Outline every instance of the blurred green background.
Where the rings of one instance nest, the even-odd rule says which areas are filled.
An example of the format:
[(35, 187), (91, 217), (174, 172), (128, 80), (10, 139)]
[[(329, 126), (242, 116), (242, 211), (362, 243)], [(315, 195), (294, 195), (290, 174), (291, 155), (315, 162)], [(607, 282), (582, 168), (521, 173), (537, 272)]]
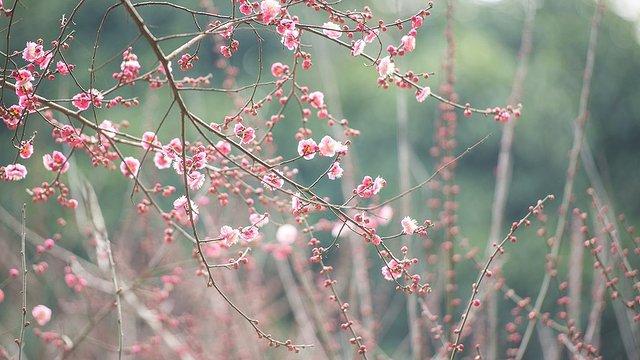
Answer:
[[(586, 0), (539, 1), (529, 72), (524, 86), (523, 115), (517, 124), (513, 153), (513, 174), (505, 221), (519, 218), (531, 203), (549, 193), (561, 196), (572, 138), (572, 122), (576, 116), (594, 0)], [(625, 214), (632, 225), (640, 222), (640, 76), (639, 7), (631, 0), (609, 2), (600, 31), (586, 134), (616, 211)], [(357, 177), (380, 174), (388, 180), (387, 196), (398, 191), (396, 90), (377, 89), (375, 71), (334, 44), (321, 44), (309, 33), (303, 39), (314, 59), (314, 69), (303, 74), (301, 82), (327, 94), (326, 102), (343, 110), (335, 116), (344, 117), (363, 134), (352, 142), (351, 154), (356, 159)], [(454, 27), (456, 42), (456, 89), (462, 103), (468, 101), (478, 108), (506, 104), (517, 62), (524, 11), (522, 0), (489, 1), (460, 0), (456, 3)], [(459, 226), (472, 243), (483, 249), (488, 237), (501, 126), (488, 117), (459, 118), (458, 131), (459, 152), (488, 133), (495, 132), (486, 142), (459, 162), (456, 181), (460, 186)], [(442, 80), (441, 62), (444, 56), (444, 2), (436, 1), (433, 13), (419, 32), (416, 51), (397, 62), (400, 69), (436, 72), (428, 83), (435, 92)], [(510, 284), (521, 296), (535, 296), (542, 278), (547, 246), (533, 234), (509, 249), (505, 270)], [(48, 43), (57, 32), (57, 15), (70, 12), (74, 2), (25, 0), (19, 11), (21, 20), (14, 25), (10, 48), (21, 50), (25, 41), (41, 37)], [(410, 142), (414, 157), (412, 184), (419, 182), (424, 172), (431, 173), (435, 164), (427, 152), (433, 144), (433, 122), (438, 116), (437, 103), (431, 99), (419, 105), (407, 91)], [(119, 176), (104, 176), (105, 170), (91, 170), (82, 154), (76, 161), (95, 186), (109, 228), (117, 228), (132, 206), (128, 198), (131, 185)], [(131, 133), (139, 135), (167, 109), (167, 89), (151, 90), (140, 84), (117, 93), (125, 97), (138, 96), (142, 104), (134, 109), (115, 108), (104, 115), (113, 121), (129, 120)], [(81, 10), (73, 28), (77, 31), (66, 61), (77, 64), (77, 76), (85, 86), (89, 85), (87, 70), (97, 25), (108, 3), (90, 0)], [(98, 53), (98, 65), (119, 54), (138, 32), (120, 8), (107, 20)], [(39, 164), (41, 153), (31, 158), (27, 181), (0, 185), (0, 204), (17, 214), (20, 204), (30, 199), (23, 188), (37, 186), (46, 173)], [(194, 30), (189, 15), (144, 8), (142, 13), (157, 36)], [(193, 91), (186, 98), (196, 112), (208, 121), (221, 122), (224, 115), (232, 111), (227, 96)], [(240, 50), (230, 61), (239, 68), (238, 84), (250, 83), (255, 77), (257, 48), (251, 32), (245, 30), (238, 35)], [(219, 87), (224, 77), (214, 65), (219, 56), (209, 39), (203, 42), (197, 67), (185, 76), (213, 73), (213, 84)], [(70, 217), (70, 213), (51, 204), (44, 206), (29, 206), (34, 230), (47, 234), (58, 216)], [(376, 15), (392, 20), (412, 13), (424, 2), (402, 0), (400, 11), (393, 1), (370, 1)], [(280, 137), (279, 152), (295, 155), (294, 134), (299, 125), (295, 111), (287, 111), (288, 119), (276, 128), (276, 137)], [(615, 318), (607, 308), (602, 335), (615, 346), (602, 347), (607, 359), (625, 356), (619, 340), (615, 335)], [(273, 33), (265, 33), (265, 63), (292, 61)], [(67, 98), (78, 92), (69, 78), (42, 87), (47, 97)], [(0, 164), (9, 163), (15, 155), (8, 145), (12, 132), (0, 127)], [(309, 183), (321, 172), (320, 160), (299, 164), (301, 182)], [(133, 46), (144, 70), (156, 62), (142, 39)], [(106, 88), (112, 85), (111, 73), (117, 70), (119, 58), (100, 71), (96, 88)], [(589, 184), (582, 171), (576, 181), (576, 205), (588, 208), (585, 191)], [(435, 217), (427, 209), (423, 192), (411, 197), (416, 218)], [(178, 129), (177, 116), (169, 117), (169, 124), (159, 135), (165, 141)], [(342, 198), (338, 183), (321, 186), (321, 192), (338, 199)], [(336, 86), (340, 98), (330, 98), (322, 78), (326, 75)], [(328, 132), (324, 123), (311, 120), (316, 139)], [(471, 284), (475, 271), (461, 272), (458, 279), (461, 284)], [(383, 39), (397, 42), (403, 33), (391, 30)], [(353, 9), (366, 2), (348, 0), (340, 6)], [(178, 178), (164, 173), (160, 179), (167, 183), (178, 184)], [(398, 338), (385, 339), (382, 347), (394, 347)], [(41, 143), (45, 136), (38, 136), (35, 149), (52, 147)], [(164, 44), (167, 53), (182, 42), (177, 41)], [(28, 133), (36, 129), (48, 133), (42, 125), (30, 125)], [(331, 66), (332, 76), (324, 74), (322, 67)], [(71, 249), (73, 234), (64, 235)], [(175, 2), (196, 7), (195, 1)], [(552, 215), (548, 229), (553, 229), (556, 220)], [(375, 282), (381, 281), (376, 271), (371, 272)], [(558, 207), (555, 203), (548, 212), (553, 215)], [(589, 297), (590, 286), (584, 286), (585, 297)], [(130, 155), (141, 156), (138, 149)], [(4, 35), (0, 47), (5, 48)]]

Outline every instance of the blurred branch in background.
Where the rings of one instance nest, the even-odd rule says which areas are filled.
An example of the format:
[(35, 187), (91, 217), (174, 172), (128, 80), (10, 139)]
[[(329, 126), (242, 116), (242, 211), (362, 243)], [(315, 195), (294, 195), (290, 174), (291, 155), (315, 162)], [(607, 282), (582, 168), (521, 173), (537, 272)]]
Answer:
[[(578, 168), (578, 160), (584, 140), (585, 126), (588, 116), (588, 111), (589, 97), (591, 90), (591, 81), (593, 73), (598, 35), (599, 28), (605, 8), (604, 1), (598, 0), (591, 23), (590, 33), (583, 76), (583, 82), (578, 110), (578, 114), (574, 122), (573, 144), (569, 156), (569, 162), (567, 172), (567, 178), (565, 184), (561, 203), (559, 209), (559, 217), (557, 226), (552, 239), (551, 253), (548, 261), (556, 263), (564, 234), (567, 218), (567, 214), (573, 194), (574, 181)], [(536, 313), (540, 312), (549, 289), (551, 278), (551, 274), (548, 270), (545, 275), (538, 294), (535, 301), (533, 312)], [(524, 356), (532, 334), (537, 322), (531, 320), (528, 324), (516, 356), (516, 360), (521, 360)]]
[[(508, 123), (503, 127), (496, 170), (495, 185), (491, 214), (491, 223), (488, 241), (485, 250), (485, 254), (490, 254), (493, 244), (499, 240), (499, 235), (503, 228), (505, 211), (512, 175), (512, 146), (514, 141), (516, 120)], [(522, 100), (525, 82), (529, 68), (529, 58), (532, 51), (535, 20), (538, 7), (538, 0), (525, 0), (524, 5), (525, 18), (521, 33), (520, 47), (517, 57), (517, 67), (508, 101), (510, 103), (519, 104)], [(488, 359), (494, 359), (498, 357), (499, 315), (497, 292), (492, 292), (488, 295), (487, 304), (487, 325), (485, 335), (487, 340), (486, 346), (482, 346)], [(498, 259), (495, 265), (499, 269), (502, 260)]]

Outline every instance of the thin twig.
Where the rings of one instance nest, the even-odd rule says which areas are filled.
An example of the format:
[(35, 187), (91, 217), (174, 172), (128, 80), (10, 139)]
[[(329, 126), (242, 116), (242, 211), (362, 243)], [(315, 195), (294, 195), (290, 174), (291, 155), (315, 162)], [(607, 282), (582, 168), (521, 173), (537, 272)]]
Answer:
[[(562, 201), (559, 210), (559, 218), (556, 230), (553, 239), (551, 254), (552, 259), (557, 258), (565, 229), (567, 216), (567, 211), (573, 192), (573, 186), (582, 144), (584, 140), (584, 128), (588, 116), (587, 111), (595, 59), (595, 55), (598, 35), (598, 31), (604, 9), (604, 1), (598, 0), (591, 23), (589, 41), (586, 58), (586, 62), (583, 75), (583, 81), (578, 114), (574, 124), (573, 143), (569, 158), (569, 164), (567, 172), (567, 178), (564, 188)], [(547, 271), (546, 273), (536, 299), (533, 311), (536, 313), (540, 311), (549, 288), (551, 280), (551, 274)], [(534, 329), (536, 322), (531, 320), (528, 324), (517, 352), (516, 360), (520, 360), (523, 358)]]
[[(496, 178), (492, 210), (492, 217), (489, 238), (486, 247), (485, 253), (491, 253), (491, 244), (497, 241), (504, 221), (504, 215), (512, 174), (512, 149), (517, 121), (513, 120), (506, 123), (503, 128), (496, 172)], [(526, 7), (526, 16), (522, 31), (520, 47), (518, 54), (518, 66), (513, 80), (511, 92), (507, 103), (516, 104), (520, 102), (523, 94), (524, 84), (528, 70), (529, 58), (533, 45), (533, 31), (537, 9), (537, 0), (528, 0)], [(488, 330), (486, 334), (489, 338), (486, 352), (487, 359), (495, 358), (497, 354), (498, 316), (498, 303), (495, 293), (489, 295), (487, 303), (488, 313)]]
[(452, 351), (450, 359), (453, 360), (458, 350), (459, 342), (472, 306), (481, 287), (482, 282), (492, 262), (503, 250), (504, 244), (512, 238), (514, 233), (524, 224), (528, 221), (528, 218), (536, 212), (539, 211), (546, 201), (555, 199), (553, 195), (548, 195), (543, 199), (538, 201), (535, 206), (530, 207), (529, 212), (521, 219), (512, 225), (509, 232), (505, 238), (497, 245), (481, 271), (476, 282), (472, 284), (472, 292), (465, 311), (461, 317), (461, 323), (454, 332), (457, 334), (456, 339), (452, 346)]
[(21, 314), (20, 334), (16, 344), (19, 346), (18, 360), (22, 359), (24, 343), (24, 339), (25, 329), (29, 324), (26, 319), (27, 309), (27, 274), (28, 272), (26, 262), (26, 204), (23, 204), (22, 209), (21, 244), (21, 249), (20, 253), (21, 255), (22, 277), (22, 287), (21, 291), (22, 299), (22, 306), (20, 310)]

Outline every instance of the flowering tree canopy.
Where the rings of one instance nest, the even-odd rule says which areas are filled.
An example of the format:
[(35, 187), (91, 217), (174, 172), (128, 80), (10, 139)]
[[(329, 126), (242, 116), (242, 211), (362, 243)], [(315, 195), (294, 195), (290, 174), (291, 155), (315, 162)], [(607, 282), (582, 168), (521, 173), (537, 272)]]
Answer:
[[(501, 274), (502, 255), (521, 229), (538, 221), (538, 236), (545, 236), (548, 216), (544, 210), (555, 196), (532, 194), (531, 206), (503, 230), (504, 199), (498, 196), (508, 188), (510, 152), (514, 127), (523, 112), (520, 100), (531, 43), (535, 4), (528, 7), (513, 93), (505, 104), (474, 104), (455, 93), (453, 1), (405, 3), (396, 20), (381, 19), (369, 5), (356, 9), (342, 1), (304, 0), (233, 0), (226, 3), (119, 0), (102, 6), (83, 0), (66, 3), (46, 34), (18, 34), (30, 40), (20, 44), (12, 26), (29, 18), (20, 0), (0, 2), (4, 32), (1, 105), (3, 162), (0, 168), (1, 187), (19, 186), (63, 228), (71, 219), (88, 239), (83, 246), (68, 247), (61, 232), (38, 238), (29, 219), (36, 206), (25, 206), (15, 225), (21, 243), (21, 266), (11, 266), (8, 278), (22, 279), (21, 324), (14, 348), (3, 348), (4, 354), (24, 354), (30, 330), (49, 347), (46, 355), (101, 357), (101, 346), (118, 355), (155, 358), (257, 358), (265, 345), (285, 348), (312, 358), (365, 357), (384, 358), (379, 327), (384, 314), (373, 314), (377, 292), (405, 295), (412, 356), (481, 357), (499, 341), (476, 333), (491, 318), (480, 317), (485, 303), (497, 305), (495, 291), (502, 291), (528, 319), (523, 337), (518, 332), (520, 314), (509, 329), (509, 357), (522, 358), (536, 322), (553, 331), (576, 357), (599, 357), (598, 346), (564, 314), (557, 317), (541, 312), (569, 217), (573, 216), (604, 279), (612, 301), (621, 303), (628, 318), (639, 321), (640, 301), (638, 275), (611, 225), (617, 220), (600, 214), (607, 205), (600, 188), (589, 192), (605, 235), (588, 236), (591, 227), (583, 210), (568, 211), (583, 140), (595, 44), (603, 9), (599, 0), (593, 18), (581, 101), (555, 235), (550, 241), (547, 275), (535, 299), (519, 297)], [(420, 106), (437, 103), (438, 111), (430, 156), (436, 161), (432, 174), (411, 185), (405, 139), (398, 142), (400, 186), (384, 180), (397, 174), (360, 173), (352, 148), (369, 126), (344, 119), (334, 105), (338, 93), (321, 85), (326, 73), (316, 62), (325, 50), (316, 44), (330, 44), (335, 59), (357, 63), (373, 88), (409, 95)], [(464, 239), (457, 224), (456, 171), (459, 160), (477, 149), (495, 131), (503, 134), (497, 173), (492, 232), (485, 258)], [(408, 69), (429, 23), (437, 6), (444, 8), (446, 49), (442, 84), (433, 84), (434, 69)], [(136, 210), (121, 230), (103, 218), (101, 206), (113, 200), (99, 198), (89, 177), (117, 177), (118, 187), (110, 192), (127, 197), (121, 206)], [(456, 139), (459, 116), (488, 123), (492, 132), (459, 149)], [(50, 303), (38, 297), (40, 284), (28, 278), (58, 272), (50, 281), (66, 285)], [(476, 279), (471, 286), (458, 289), (455, 274), (463, 260), (477, 267), (466, 266)], [(189, 18), (190, 30), (174, 29), (162, 24), (164, 14)], [(429, 189), (428, 212), (411, 210), (411, 199)], [(292, 312), (297, 330), (290, 337), (280, 328), (287, 313)], [(91, 309), (83, 331), (72, 314), (87, 305)], [(128, 44), (116, 54), (103, 52), (115, 36)], [(608, 266), (614, 257), (621, 261), (626, 285)], [(224, 345), (240, 338), (249, 345), (233, 354)], [(125, 120), (136, 107), (143, 107), (146, 119)], [(345, 251), (351, 265), (343, 270), (334, 255)], [(93, 21), (93, 32), (76, 31), (81, 21)], [(89, 346), (98, 327), (103, 345)], [(76, 48), (84, 48), (87, 56), (74, 56)], [(326, 189), (338, 186), (343, 191), (339, 195)], [(101, 319), (113, 317), (117, 323), (102, 323)], [(56, 98), (56, 88), (69, 96)], [(473, 353), (464, 344), (477, 344)], [(560, 295), (558, 305), (569, 303)]]

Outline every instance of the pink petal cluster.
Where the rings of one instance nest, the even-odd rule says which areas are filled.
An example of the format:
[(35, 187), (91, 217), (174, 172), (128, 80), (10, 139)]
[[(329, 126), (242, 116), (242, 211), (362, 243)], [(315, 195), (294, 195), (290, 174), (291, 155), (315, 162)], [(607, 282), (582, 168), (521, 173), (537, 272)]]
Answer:
[(262, 183), (264, 187), (268, 189), (273, 190), (281, 188), (284, 184), (284, 180), (282, 177), (283, 175), (279, 173), (275, 172), (272, 171), (264, 175), (262, 179)]
[(87, 280), (79, 275), (74, 274), (72, 268), (69, 266), (65, 266), (65, 272), (64, 281), (68, 288), (73, 289), (77, 294), (83, 291), (87, 284)]
[(416, 100), (419, 102), (423, 102), (425, 101), (427, 97), (431, 95), (431, 91), (430, 87), (425, 87), (423, 88), (422, 88), (416, 92)]
[(416, 220), (411, 218), (409, 216), (405, 217), (401, 220), (401, 225), (404, 233), (408, 235), (410, 235), (414, 233), (418, 228), (419, 227)]
[(157, 138), (157, 136), (154, 132), (148, 131), (143, 133), (141, 140), (141, 145), (143, 149), (148, 150), (153, 147), (161, 147), (161, 144)]
[(260, 4), (260, 9), (262, 21), (265, 24), (269, 24), (279, 15), (281, 8), (279, 1), (275, 0), (263, 0)]
[(361, 55), (364, 51), (366, 44), (366, 42), (362, 39), (358, 39), (354, 44), (351, 51), (352, 56), (357, 56)]
[(316, 91), (309, 94), (308, 95), (308, 100), (311, 105), (312, 106), (317, 109), (321, 109), (324, 105), (324, 95), (321, 91)]
[(332, 39), (337, 39), (341, 37), (342, 33), (341, 29), (339, 25), (332, 22), (327, 22), (323, 24), (323, 28), (322, 32), (327, 36)]
[(68, 170), (70, 165), (65, 155), (58, 151), (54, 151), (50, 154), (45, 154), (42, 159), (43, 159), (43, 164), (46, 169), (53, 172), (57, 172), (64, 173)]
[(6, 112), (2, 118), (4, 123), (9, 130), (15, 130), (20, 122), (23, 111), (23, 108), (18, 105), (13, 105), (7, 109), (6, 108)]
[(34, 319), (39, 326), (43, 326), (47, 324), (50, 320), (52, 315), (52, 313), (51, 309), (44, 305), (36, 305), (32, 310), (32, 315)]
[(380, 30), (376, 29), (375, 30), (367, 32), (363, 39), (366, 43), (371, 43), (378, 37), (379, 31)]
[(187, 183), (190, 189), (193, 190), (199, 190), (204, 185), (205, 179), (205, 175), (198, 171), (192, 171), (187, 174)]
[(252, 226), (255, 226), (259, 228), (264, 226), (268, 224), (269, 222), (269, 213), (260, 214), (258, 213), (251, 213), (249, 217), (250, 222)]
[(175, 200), (173, 203), (174, 210), (177, 218), (182, 224), (187, 225), (191, 223), (191, 220), (189, 214), (189, 204), (192, 211), (193, 222), (197, 221), (199, 213), (199, 209), (197, 205), (192, 201), (188, 201), (187, 197), (183, 195)]
[(327, 135), (322, 138), (319, 145), (319, 151), (322, 156), (328, 157), (332, 157), (336, 155), (336, 154), (345, 155), (348, 149), (348, 147), (340, 142)]
[(104, 97), (102, 93), (95, 89), (91, 89), (89, 92), (85, 92), (74, 95), (72, 99), (72, 103), (78, 110), (82, 111), (87, 110), (90, 106), (92, 104), (99, 109), (102, 105), (102, 101)]
[(395, 64), (389, 56), (387, 56), (379, 60), (379, 62), (377, 66), (377, 70), (379, 74), (379, 76), (385, 78), (389, 76), (394, 75), (393, 74), (395, 70)]
[(279, 22), (277, 27), (277, 31), (282, 37), (281, 42), (287, 49), (292, 51), (297, 49), (300, 43), (300, 33), (296, 26), (296, 21), (288, 19), (284, 19)]
[(251, 127), (246, 127), (242, 124), (241, 123), (237, 123), (234, 127), (234, 132), (237, 137), (241, 139), (241, 143), (244, 144), (248, 144), (255, 140), (255, 129)]
[(299, 155), (303, 157), (304, 159), (309, 160), (313, 159), (319, 150), (317, 143), (312, 139), (304, 139), (299, 141), (297, 150)]
[(125, 177), (132, 178), (136, 177), (138, 174), (140, 166), (140, 162), (136, 159), (132, 157), (125, 157), (121, 163), (120, 166), (120, 170), (121, 172)]
[(166, 155), (164, 151), (159, 151), (155, 153), (153, 160), (156, 167), (157, 168), (161, 170), (164, 169), (170, 168), (172, 164), (172, 159), (170, 156)]
[(356, 193), (359, 197), (366, 198), (370, 198), (375, 195), (378, 194), (383, 187), (386, 186), (386, 181), (382, 178), (377, 176), (375, 180), (369, 176), (365, 176), (362, 181), (360, 185), (357, 186)]
[(111, 139), (115, 138), (116, 134), (118, 131), (117, 127), (110, 121), (109, 120), (105, 120), (100, 123), (98, 127), (101, 131), (99, 132), (101, 141), (104, 147), (105, 146), (109, 146), (110, 144), (109, 140), (104, 137), (107, 137)]
[(231, 152), (231, 145), (228, 141), (221, 140), (216, 143), (215, 147), (216, 149), (218, 154), (223, 156), (228, 156)]
[(277, 62), (272, 64), (271, 68), (271, 72), (274, 77), (280, 77), (287, 73), (289, 69), (289, 67), (279, 62)]
[(220, 230), (220, 237), (224, 243), (227, 247), (230, 247), (236, 243), (237, 243), (240, 237), (240, 231), (229, 226), (225, 225)]
[(12, 75), (16, 82), (16, 85), (23, 85), (27, 83), (31, 82), (35, 79), (34, 78), (30, 70), (24, 69), (20, 69), (16, 71), (14, 71)]
[(330, 180), (334, 180), (342, 177), (344, 171), (341, 167), (339, 162), (334, 162), (331, 166), (327, 174), (327, 175)]
[(62, 61), (58, 61), (56, 64), (56, 70), (57, 70), (59, 74), (64, 76), (69, 75), (72, 70), (73, 72), (73, 70), (75, 66), (71, 64), (68, 64)]
[(27, 42), (22, 54), (23, 59), (28, 62), (38, 65), (41, 70), (43, 70), (47, 68), (53, 56), (53, 51), (45, 51), (42, 45), (34, 42)]
[(17, 181), (21, 180), (25, 178), (28, 172), (25, 166), (21, 164), (11, 164), (4, 167), (3, 180), (12, 181)]
[(406, 54), (407, 53), (414, 51), (416, 46), (415, 30), (412, 30), (409, 35), (406, 35), (401, 38), (402, 48)]
[(25, 47), (22, 53), (22, 57), (25, 61), (33, 63), (40, 59), (44, 56), (44, 50), (42, 45), (34, 42), (27, 42)]
[(259, 232), (257, 227), (253, 226), (248, 226), (243, 228), (240, 232), (240, 236), (244, 242), (251, 242), (257, 239), (259, 235)]
[(21, 144), (19, 154), (22, 159), (27, 159), (31, 157), (34, 152), (34, 149), (32, 141), (23, 141)]
[(404, 269), (404, 266), (396, 261), (397, 260), (393, 259), (386, 264), (382, 266), (381, 271), (382, 275), (386, 280), (391, 281), (397, 279), (401, 277)]
[(123, 60), (120, 67), (121, 71), (113, 74), (113, 78), (117, 80), (123, 84), (133, 84), (135, 79), (139, 76), (139, 74), (141, 67), (137, 55), (133, 53), (131, 46), (128, 49), (124, 51), (122, 56)]

